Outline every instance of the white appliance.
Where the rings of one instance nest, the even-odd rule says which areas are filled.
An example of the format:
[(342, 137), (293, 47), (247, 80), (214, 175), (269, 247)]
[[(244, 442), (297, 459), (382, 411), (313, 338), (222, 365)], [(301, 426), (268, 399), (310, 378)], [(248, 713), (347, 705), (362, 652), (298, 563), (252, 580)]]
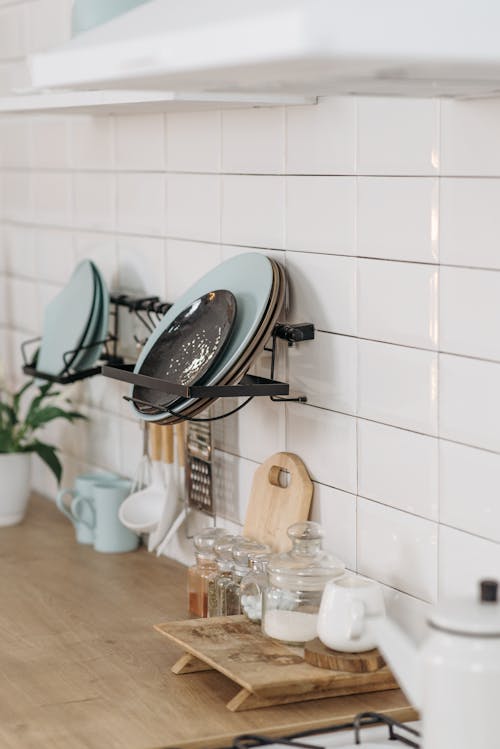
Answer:
[(500, 93), (500, 46), (497, 39), (500, 26), (500, 3), (488, 0), (317, 0), (153, 0), (78, 37), (59, 49), (33, 56), (30, 64), (34, 88), (137, 89), (231, 93), (293, 93), (313, 96), (336, 93), (430, 95), (494, 95)]
[(442, 603), (430, 614), (428, 635), (420, 649), (389, 619), (381, 619), (372, 623), (378, 645), (411, 703), (422, 711), (422, 727), (425, 749), (491, 749), (499, 745), (497, 718), (500, 690), (500, 604), (497, 597), (498, 583), (494, 580), (483, 580), (480, 585), (480, 594), (477, 600), (459, 599)]

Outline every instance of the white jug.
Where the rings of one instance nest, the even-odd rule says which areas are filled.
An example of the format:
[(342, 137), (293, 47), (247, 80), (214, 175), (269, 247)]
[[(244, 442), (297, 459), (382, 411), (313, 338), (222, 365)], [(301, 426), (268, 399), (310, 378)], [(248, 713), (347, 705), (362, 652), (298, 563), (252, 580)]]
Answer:
[(385, 611), (383, 595), (381, 587), (378, 583), (362, 577), (350, 574), (340, 578), (331, 580), (326, 584), (322, 597), (318, 618), (318, 637), (326, 647), (343, 652), (363, 652), (373, 649), (376, 645), (374, 635), (369, 626), (371, 618), (383, 616)]
[(378, 645), (408, 698), (422, 712), (423, 730), (423, 749), (442, 749), (447, 746), (456, 749), (493, 749), (500, 746), (498, 719), (500, 704), (500, 606), (497, 599), (498, 582), (484, 579), (480, 585), (479, 600), (461, 599), (446, 603), (433, 610), (428, 623), (429, 633), (419, 651), (409, 639), (390, 619), (380, 619), (372, 624)]

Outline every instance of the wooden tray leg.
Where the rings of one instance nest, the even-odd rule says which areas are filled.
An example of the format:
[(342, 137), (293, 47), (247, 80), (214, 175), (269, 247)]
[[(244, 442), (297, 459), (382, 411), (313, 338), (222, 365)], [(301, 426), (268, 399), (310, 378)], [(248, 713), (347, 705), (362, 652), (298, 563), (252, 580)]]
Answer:
[(174, 674), (182, 674), (199, 672), (213, 670), (211, 666), (189, 653), (184, 653), (172, 667), (171, 670)]

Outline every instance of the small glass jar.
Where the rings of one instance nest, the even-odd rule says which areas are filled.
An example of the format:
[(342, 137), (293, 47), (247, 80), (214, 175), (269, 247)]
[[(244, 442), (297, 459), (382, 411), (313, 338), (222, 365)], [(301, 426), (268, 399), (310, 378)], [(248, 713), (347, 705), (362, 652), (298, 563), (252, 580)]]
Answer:
[(223, 615), (232, 615), (241, 614), (241, 602), (240, 598), (241, 592), (240, 586), (242, 580), (249, 570), (249, 555), (253, 553), (270, 553), (270, 548), (266, 545), (247, 539), (244, 540), (234, 546), (232, 553), (234, 565), (232, 575), (232, 580), (227, 586), (225, 590), (225, 598), (223, 606)]
[(240, 595), (241, 609), (250, 621), (260, 622), (262, 617), (262, 597), (267, 584), (267, 576), (266, 571), (270, 555), (262, 552), (252, 553), (249, 556), (249, 570), (242, 580), (240, 586)]
[(270, 558), (267, 568), (267, 586), (263, 598), (262, 630), (267, 636), (290, 644), (301, 645), (317, 636), (317, 619), (323, 591), (328, 580), (339, 578), (344, 574), (345, 566), (343, 562), (322, 548), (323, 533), (320, 524), (310, 521), (293, 524), (288, 530), (288, 535), (292, 542), (292, 549), (288, 552), (275, 555)]
[(214, 550), (216, 561), (216, 570), (209, 575), (208, 582), (208, 593), (207, 616), (211, 617), (220, 615), (218, 601), (218, 587), (224, 585), (223, 581), (232, 579), (233, 560), (232, 559), (232, 549), (234, 545), (241, 537), (230, 534), (222, 536), (214, 542)]
[(214, 545), (216, 540), (228, 532), (223, 529), (211, 527), (202, 530), (194, 536), (195, 553), (196, 563), (188, 569), (188, 605), (189, 613), (198, 617), (206, 617), (208, 613), (208, 581), (210, 577), (216, 570), (216, 559), (214, 551)]

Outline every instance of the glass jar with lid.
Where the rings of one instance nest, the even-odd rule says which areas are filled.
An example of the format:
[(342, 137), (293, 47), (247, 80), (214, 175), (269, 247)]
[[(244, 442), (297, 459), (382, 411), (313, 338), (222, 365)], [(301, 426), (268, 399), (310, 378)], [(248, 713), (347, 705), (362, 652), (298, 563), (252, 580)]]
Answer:
[(216, 540), (214, 544), (214, 550), (216, 561), (216, 570), (209, 575), (208, 580), (208, 617), (216, 616), (220, 615), (218, 601), (218, 588), (223, 586), (232, 580), (232, 572), (233, 568), (232, 551), (233, 547), (242, 537), (227, 533)]
[(262, 630), (267, 636), (292, 644), (301, 645), (317, 636), (317, 620), (323, 590), (328, 580), (339, 578), (344, 574), (345, 566), (343, 562), (322, 548), (323, 531), (317, 522), (307, 521), (291, 525), (287, 532), (293, 546), (290, 551), (272, 556), (267, 565), (267, 586), (263, 598)]
[(249, 555), (253, 553), (270, 553), (270, 547), (249, 539), (244, 539), (233, 547), (232, 555), (234, 564), (232, 575), (232, 581), (227, 585), (221, 611), (222, 615), (230, 615), (241, 614), (241, 603), (240, 599), (241, 591), (240, 586), (242, 580), (249, 570)]
[(208, 581), (210, 577), (216, 570), (216, 559), (214, 551), (214, 545), (216, 540), (228, 532), (223, 529), (214, 527), (211, 527), (200, 530), (194, 537), (195, 555), (196, 563), (188, 569), (188, 606), (190, 614), (199, 617), (206, 617), (208, 613)]
[(267, 576), (266, 572), (270, 554), (259, 551), (249, 554), (249, 570), (242, 580), (240, 586), (240, 600), (242, 613), (246, 615), (249, 620), (256, 622), (260, 622), (262, 617), (262, 597), (267, 584)]

